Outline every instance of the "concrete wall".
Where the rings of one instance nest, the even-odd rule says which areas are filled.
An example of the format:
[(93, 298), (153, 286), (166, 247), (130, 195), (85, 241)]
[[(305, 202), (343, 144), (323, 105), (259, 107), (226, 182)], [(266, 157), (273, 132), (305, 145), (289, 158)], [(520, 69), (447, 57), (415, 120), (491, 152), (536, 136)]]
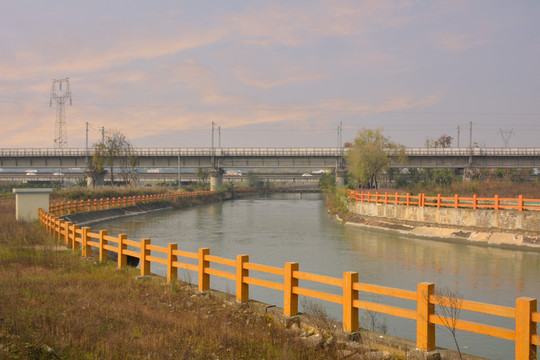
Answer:
[(361, 215), (386, 219), (419, 223), (428, 223), (436, 225), (477, 228), (483, 229), (508, 231), (515, 230), (536, 232), (540, 232), (540, 211), (489, 210), (456, 209), (452, 208), (423, 207), (387, 204), (379, 204), (356, 201), (349, 205), (349, 210), (354, 213)]

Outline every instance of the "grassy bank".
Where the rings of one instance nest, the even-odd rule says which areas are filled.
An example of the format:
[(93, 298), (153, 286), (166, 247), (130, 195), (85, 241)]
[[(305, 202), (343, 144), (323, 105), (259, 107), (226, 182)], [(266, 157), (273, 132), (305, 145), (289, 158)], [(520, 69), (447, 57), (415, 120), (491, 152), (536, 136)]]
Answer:
[(14, 220), (14, 200), (3, 200), (0, 204), (0, 359), (163, 359), (170, 358), (193, 359), (321, 359), (342, 358), (342, 354), (336, 346), (310, 346), (273, 320), (270, 316), (265, 316), (247, 306), (240, 306), (223, 295), (203, 294), (182, 283), (167, 284), (159, 277), (137, 279), (138, 269), (117, 270), (114, 264), (99, 264), (94, 260), (85, 260), (69, 251), (56, 251), (55, 244), (39, 225), (19, 223)]

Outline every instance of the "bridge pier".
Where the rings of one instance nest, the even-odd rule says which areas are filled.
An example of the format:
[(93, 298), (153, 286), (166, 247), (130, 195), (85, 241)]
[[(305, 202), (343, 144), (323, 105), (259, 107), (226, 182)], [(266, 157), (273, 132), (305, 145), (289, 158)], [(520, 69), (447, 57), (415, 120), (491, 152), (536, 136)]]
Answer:
[(95, 180), (95, 182), (93, 177), (87, 173), (86, 181), (87, 183), (87, 187), (101, 187), (105, 185), (105, 178), (106, 172), (102, 173), (103, 174), (98, 175)]
[(336, 186), (343, 186), (345, 185), (346, 171), (345, 169), (336, 169), (335, 174)]
[(220, 168), (210, 169), (210, 191), (214, 191), (218, 189), (222, 186), (223, 173), (224, 173), (223, 169)]

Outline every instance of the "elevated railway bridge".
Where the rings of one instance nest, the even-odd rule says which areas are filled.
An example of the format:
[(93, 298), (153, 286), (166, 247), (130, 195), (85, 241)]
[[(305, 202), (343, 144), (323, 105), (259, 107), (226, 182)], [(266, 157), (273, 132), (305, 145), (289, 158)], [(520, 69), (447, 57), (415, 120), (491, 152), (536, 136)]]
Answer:
[[(227, 168), (260, 169), (313, 169), (330, 168), (335, 169), (338, 181), (344, 177), (347, 165), (343, 157), (347, 150), (346, 148), (299, 148), (136, 148), (133, 155), (137, 157), (136, 168), (178, 168), (179, 172), (183, 168), (211, 168), (211, 181), (215, 186), (220, 184), (223, 170)], [(404, 148), (408, 160), (406, 164), (391, 163), (392, 168), (456, 168), (460, 169), (473, 168), (540, 168), (540, 148)], [(77, 148), (65, 149), (37, 148), (0, 148), (0, 168), (13, 169), (31, 169), (50, 168), (56, 169), (71, 168), (85, 168), (92, 157), (91, 150)]]

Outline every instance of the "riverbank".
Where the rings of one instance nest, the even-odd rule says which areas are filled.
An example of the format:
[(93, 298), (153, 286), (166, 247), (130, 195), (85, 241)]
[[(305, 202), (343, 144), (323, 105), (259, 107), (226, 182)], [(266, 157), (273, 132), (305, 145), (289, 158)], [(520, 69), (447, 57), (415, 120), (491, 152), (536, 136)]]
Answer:
[(346, 225), (358, 227), (374, 231), (382, 231), (389, 232), (405, 236), (428, 239), (470, 244), (484, 246), (492, 246), (502, 248), (536, 251), (540, 252), (540, 234), (536, 234), (529, 232), (523, 232), (495, 231), (492, 229), (468, 227), (460, 227), (444, 226), (439, 224), (402, 221), (394, 219), (366, 216), (362, 214), (358, 214), (351, 211), (347, 215), (345, 220), (342, 216), (336, 215), (336, 219)]

